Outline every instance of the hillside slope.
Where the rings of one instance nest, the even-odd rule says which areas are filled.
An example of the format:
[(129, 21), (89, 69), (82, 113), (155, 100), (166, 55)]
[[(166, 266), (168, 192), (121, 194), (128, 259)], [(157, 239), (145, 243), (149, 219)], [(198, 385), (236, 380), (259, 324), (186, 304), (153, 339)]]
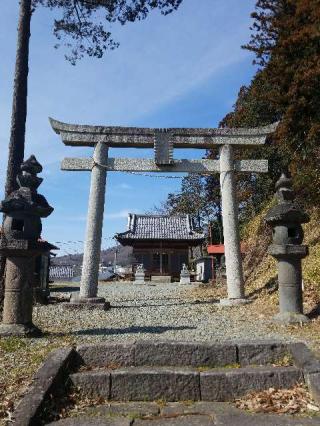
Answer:
[[(125, 266), (131, 263), (132, 259), (132, 247), (117, 245), (119, 246), (114, 246), (107, 249), (101, 251), (101, 261), (107, 265), (109, 264), (113, 264), (115, 257), (115, 251), (117, 251), (117, 264), (120, 265)], [(73, 254), (61, 256), (58, 256), (52, 260), (52, 265), (76, 265), (80, 266), (82, 264), (83, 254)]]

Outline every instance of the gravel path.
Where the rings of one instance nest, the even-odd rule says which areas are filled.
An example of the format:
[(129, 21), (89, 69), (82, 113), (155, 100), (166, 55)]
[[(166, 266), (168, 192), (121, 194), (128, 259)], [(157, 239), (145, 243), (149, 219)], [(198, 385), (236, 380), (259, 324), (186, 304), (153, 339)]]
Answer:
[[(65, 310), (61, 303), (35, 307), (34, 312), (34, 321), (42, 330), (58, 336), (69, 337), (79, 342), (118, 341), (144, 339), (172, 339), (186, 341), (221, 341), (235, 339), (290, 339), (288, 335), (273, 331), (266, 320), (253, 319), (249, 312), (254, 306), (228, 307), (220, 307), (217, 300), (213, 300), (205, 297), (196, 300), (193, 291), (195, 285), (185, 286), (176, 284), (138, 285), (131, 283), (99, 284), (99, 295), (104, 297), (111, 302), (112, 310), (104, 311)], [(57, 296), (67, 296), (73, 288), (69, 286), (62, 292), (56, 288), (52, 295)]]

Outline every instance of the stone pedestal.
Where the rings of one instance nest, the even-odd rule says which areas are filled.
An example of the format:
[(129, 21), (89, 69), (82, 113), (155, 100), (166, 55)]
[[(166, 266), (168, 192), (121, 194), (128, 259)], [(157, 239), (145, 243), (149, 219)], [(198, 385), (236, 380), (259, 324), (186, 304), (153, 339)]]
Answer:
[(32, 323), (33, 286), (34, 257), (20, 257), (16, 255), (15, 257), (8, 257), (6, 261), (6, 280), (4, 301), (3, 316), (2, 324), (0, 326), (0, 335), (5, 336), (37, 336), (41, 335), (41, 331)]
[(228, 299), (220, 301), (222, 305), (230, 305), (248, 303), (244, 298), (244, 284), (240, 243), (238, 216), (238, 205), (236, 193), (236, 188), (234, 172), (234, 166), (233, 149), (232, 145), (225, 145), (220, 148), (220, 176), (221, 198), (223, 226), (226, 269), (227, 283)]
[(92, 304), (100, 306), (92, 306), (92, 308), (101, 308), (111, 306), (101, 298), (97, 298), (99, 269), (103, 220), (105, 198), (106, 176), (106, 169), (98, 164), (106, 164), (108, 156), (108, 147), (103, 143), (98, 143), (95, 148), (93, 157), (96, 162), (92, 168), (88, 211), (86, 233), (80, 289), (80, 295), (73, 296), (71, 300), (72, 307), (90, 308)]
[(135, 275), (135, 279), (134, 283), (137, 284), (145, 284), (145, 273), (143, 272), (136, 272)]
[(186, 284), (186, 285), (191, 283), (190, 278), (190, 273), (187, 268), (185, 264), (184, 264), (180, 274), (180, 284)]
[(110, 303), (105, 301), (103, 297), (81, 298), (82, 297), (78, 294), (74, 295), (71, 295), (70, 302), (66, 303), (63, 304), (63, 308), (66, 309), (78, 309), (99, 310), (107, 310), (111, 308), (111, 307)]
[(134, 283), (137, 284), (145, 284), (145, 271), (143, 265), (138, 265), (138, 266), (135, 273), (135, 279)]
[(274, 244), (269, 246), (268, 253), (270, 254), (278, 260), (279, 303), (279, 308), (280, 312), (274, 317), (274, 321), (284, 324), (308, 323), (309, 319), (303, 314), (302, 274), (301, 260), (308, 255), (308, 250), (307, 246), (301, 245), (297, 246), (293, 245), (276, 245)]
[(35, 262), (36, 257), (40, 254), (47, 251), (54, 246), (44, 241), (39, 242), (24, 240), (9, 240), (2, 238), (0, 241), (0, 252), (6, 256), (5, 286), (3, 316), (2, 324), (0, 326), (0, 335), (5, 336), (36, 337), (41, 335), (41, 331), (32, 323), (33, 301), (34, 296), (33, 291), (33, 286)]

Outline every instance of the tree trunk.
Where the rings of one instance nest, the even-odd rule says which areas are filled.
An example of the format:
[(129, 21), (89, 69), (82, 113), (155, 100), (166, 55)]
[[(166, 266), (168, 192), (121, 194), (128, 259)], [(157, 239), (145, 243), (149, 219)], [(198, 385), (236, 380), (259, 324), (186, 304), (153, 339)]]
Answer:
[[(29, 51), (30, 30), (31, 16), (32, 15), (31, 0), (20, 0), (20, 4), (18, 28), (18, 34), (15, 69), (12, 111), (11, 122), (11, 127), (8, 162), (7, 169), (7, 175), (5, 189), (5, 197), (18, 187), (16, 180), (17, 175), (20, 170), (20, 166), (24, 159), (25, 133), (27, 110), (27, 94)], [(0, 305), (3, 301), (5, 258), (1, 256), (0, 261)]]
[(29, 51), (30, 28), (31, 18), (31, 0), (20, 0), (20, 8), (18, 30), (18, 36), (16, 58), (14, 81), (13, 101), (11, 123), (11, 131), (9, 147), (9, 152), (5, 193), (6, 196), (19, 187), (17, 186), (16, 177), (20, 170), (20, 166), (23, 161), (24, 155), (25, 137), (25, 133), (27, 110), (27, 93), (28, 73)]

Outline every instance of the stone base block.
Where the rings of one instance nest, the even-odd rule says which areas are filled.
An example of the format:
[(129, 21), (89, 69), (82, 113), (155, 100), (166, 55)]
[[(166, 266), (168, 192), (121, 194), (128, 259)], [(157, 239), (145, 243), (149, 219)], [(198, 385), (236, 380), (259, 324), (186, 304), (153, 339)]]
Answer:
[(231, 306), (242, 305), (252, 303), (252, 301), (248, 299), (244, 298), (233, 298), (235, 299), (230, 298), (226, 298), (224, 299), (220, 299), (220, 305), (223, 306), (229, 307)]
[(135, 365), (135, 345), (132, 343), (104, 343), (106, 344), (92, 345), (81, 345), (77, 347), (77, 351), (80, 356), (82, 361), (86, 366), (93, 367), (117, 368), (127, 366), (131, 366)]
[[(305, 375), (312, 373), (319, 373), (320, 377), (320, 360), (316, 358), (308, 347), (303, 343), (301, 342), (291, 343), (288, 349), (293, 359), (294, 365), (299, 368), (303, 370)], [(320, 391), (319, 393), (319, 402), (320, 400)], [(320, 384), (320, 379), (319, 382)], [(320, 385), (319, 388), (320, 390)]]
[(96, 310), (107, 310), (111, 308), (110, 302), (106, 302), (104, 298), (100, 297), (86, 298), (77, 296), (71, 296), (70, 302), (66, 303), (63, 304), (63, 308), (66, 309), (75, 309)]
[(105, 398), (118, 401), (154, 401), (160, 399), (168, 401), (191, 400), (200, 400), (200, 395), (199, 372), (173, 368), (141, 368), (129, 367), (116, 370), (77, 373), (70, 376), (73, 385), (79, 388), (84, 394), (97, 397), (102, 396)]
[(168, 401), (191, 400), (200, 400), (199, 372), (175, 368), (146, 368), (148, 367), (141, 368), (130, 368), (111, 371), (111, 399), (125, 401), (129, 400), (134, 401), (154, 401), (159, 399)]
[(73, 385), (86, 395), (93, 397), (100, 396), (106, 399), (110, 399), (110, 385), (111, 387), (110, 378), (110, 373), (104, 372), (82, 372), (70, 375), (70, 379)]
[(314, 401), (318, 404), (320, 404), (320, 373), (314, 373), (312, 374), (306, 374), (306, 382), (308, 386), (309, 390)]
[[(290, 349), (288, 349), (288, 345), (283, 342), (279, 341), (269, 340), (256, 340), (258, 341), (243, 342), (237, 343), (238, 351), (238, 361), (241, 366), (260, 365), (273, 364), (277, 364), (288, 355), (290, 356)], [(298, 367), (301, 368), (300, 364)]]
[(202, 400), (211, 401), (232, 401), (254, 391), (260, 391), (265, 390), (271, 387), (281, 389), (289, 388), (303, 380), (303, 376), (301, 371), (295, 367), (246, 367), (227, 371), (225, 370), (213, 370), (200, 373), (200, 378), (201, 396)]
[(207, 366), (212, 368), (216, 367), (220, 367), (237, 363), (237, 350), (236, 345), (227, 343), (223, 344), (214, 344), (195, 342), (180, 342), (170, 341), (156, 342), (140, 341), (135, 344), (135, 366), (141, 366), (145, 365), (152, 366), (183, 366), (202, 367)]
[(0, 324), (0, 336), (4, 337), (8, 336), (25, 337), (38, 337), (42, 336), (42, 331), (37, 327), (33, 324), (31, 323), (29, 324)]
[(185, 277), (181, 277), (180, 280), (180, 284), (184, 285), (188, 285), (191, 284), (190, 277), (186, 278)]
[(310, 321), (305, 315), (298, 313), (290, 312), (286, 312), (284, 313), (280, 313), (274, 316), (273, 318), (273, 322), (278, 323), (285, 325), (300, 324), (306, 324), (310, 322)]

